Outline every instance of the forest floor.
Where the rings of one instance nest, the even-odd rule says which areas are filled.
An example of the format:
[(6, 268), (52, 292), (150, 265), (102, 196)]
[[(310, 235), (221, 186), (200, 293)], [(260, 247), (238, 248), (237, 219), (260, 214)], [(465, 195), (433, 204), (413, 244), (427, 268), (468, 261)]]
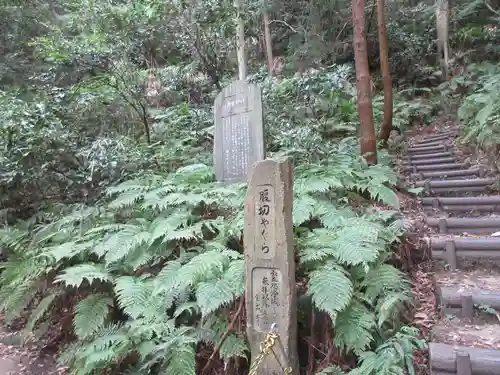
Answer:
[(28, 340), (23, 342), (22, 332), (16, 329), (12, 329), (6, 326), (0, 326), (0, 375), (63, 375), (67, 374), (67, 368), (59, 366), (56, 361), (57, 355), (53, 351), (47, 350), (46, 344), (42, 341), (33, 342)]

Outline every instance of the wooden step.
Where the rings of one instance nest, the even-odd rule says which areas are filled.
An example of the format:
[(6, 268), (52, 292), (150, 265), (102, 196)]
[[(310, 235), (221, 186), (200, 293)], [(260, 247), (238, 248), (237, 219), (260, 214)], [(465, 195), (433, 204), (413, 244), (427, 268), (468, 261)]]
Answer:
[(483, 217), (481, 218), (426, 218), (426, 225), (435, 229), (441, 234), (459, 234), (463, 233), (472, 234), (481, 234), (490, 235), (497, 232), (500, 232), (500, 217)]

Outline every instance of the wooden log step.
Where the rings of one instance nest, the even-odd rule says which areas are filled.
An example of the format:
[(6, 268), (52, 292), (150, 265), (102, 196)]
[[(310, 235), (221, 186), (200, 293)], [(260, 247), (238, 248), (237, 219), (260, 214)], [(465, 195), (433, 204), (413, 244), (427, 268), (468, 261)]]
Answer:
[(408, 153), (411, 154), (423, 153), (423, 154), (427, 153), (438, 152), (445, 152), (450, 150), (454, 147), (453, 146), (447, 143), (445, 143), (441, 145), (422, 147), (412, 147), (408, 148)]
[(489, 190), (489, 186), (467, 186), (465, 187), (443, 188), (438, 188), (426, 189), (427, 195), (440, 195), (438, 196), (453, 194), (451, 195), (456, 195), (456, 193), (484, 193), (488, 191)]
[(492, 217), (490, 218), (426, 218), (426, 224), (430, 227), (436, 228), (440, 234), (445, 234), (452, 233), (450, 234), (467, 233), (494, 233), (500, 231), (500, 217)]
[(466, 212), (470, 213), (475, 212), (500, 213), (500, 205), (443, 205), (436, 208), (429, 206), (424, 206), (424, 212), (428, 214), (432, 214), (436, 210), (442, 211), (450, 213), (466, 213)]
[(415, 183), (415, 187), (424, 187), (427, 193), (432, 194), (454, 194), (460, 192), (468, 193), (473, 192), (487, 192), (492, 184), (493, 184), (498, 180), (490, 178), (488, 179), (474, 179), (452, 180), (435, 180), (419, 181)]
[(454, 137), (450, 134), (444, 133), (442, 134), (438, 134), (422, 138), (421, 140), (414, 142), (417, 144), (425, 143), (428, 142), (432, 142), (441, 139), (450, 139)]
[(451, 163), (455, 163), (456, 159), (453, 157), (441, 157), (443, 158), (423, 159), (411, 159), (413, 160), (407, 162), (403, 162), (403, 165), (407, 165), (408, 166), (412, 165), (417, 166), (423, 165), (440, 164)]
[(404, 169), (405, 172), (411, 172), (415, 174), (417, 173), (424, 172), (436, 171), (441, 170), (446, 171), (450, 170), (467, 169), (471, 166), (469, 162), (465, 162), (463, 163), (457, 163), (435, 164), (405, 166)]
[(481, 178), (485, 176), (486, 170), (484, 166), (477, 167), (461, 170), (460, 169), (456, 170), (450, 170), (434, 172), (424, 172), (412, 174), (410, 178), (414, 180), (435, 179), (444, 179), (450, 177), (476, 176)]
[(434, 236), (430, 238), (431, 248), (434, 250), (445, 250), (446, 246), (452, 241), (455, 245), (456, 250), (492, 250), (490, 251), (500, 250), (500, 237), (472, 237), (450, 236)]
[(443, 308), (448, 308), (460, 309), (460, 316), (464, 318), (473, 318), (475, 307), (486, 306), (495, 309), (500, 309), (500, 291), (492, 291), (475, 288), (465, 288), (462, 286), (447, 287), (443, 286), (438, 286), (436, 289), (436, 293), (439, 305)]
[(450, 144), (450, 138), (448, 137), (445, 138), (433, 140), (430, 140), (426, 142), (420, 143), (422, 142), (415, 143), (411, 146), (414, 147), (429, 147), (442, 145), (446, 143)]
[(427, 140), (444, 137), (455, 137), (457, 136), (457, 132), (455, 131), (447, 131), (445, 132), (441, 132), (437, 133), (429, 134), (423, 137), (421, 141), (423, 140)]
[(477, 186), (487, 186), (495, 183), (498, 180), (495, 178), (483, 178), (481, 179), (472, 179), (454, 180), (432, 181), (419, 181), (415, 183), (415, 187), (436, 188), (452, 188), (456, 187)]
[(450, 206), (455, 205), (500, 205), (500, 195), (496, 196), (469, 197), (438, 197), (422, 198), (421, 201), (424, 206), (436, 206), (446, 205)]
[(449, 375), (500, 375), (500, 350), (453, 345), (431, 342), (429, 345), (429, 366), (431, 371), (431, 375), (442, 373)]
[(500, 238), (494, 237), (482, 237), (478, 238), (470, 237), (448, 236), (436, 236), (430, 238), (430, 247), (432, 251), (432, 259), (446, 260), (451, 270), (456, 270), (458, 266), (458, 258), (465, 258), (471, 260), (483, 259), (496, 260), (500, 259)]
[(447, 157), (451, 157), (455, 154), (451, 151), (445, 151), (447, 152), (443, 152), (424, 154), (414, 154), (407, 157), (407, 160), (412, 161), (412, 160), (429, 159)]
[(424, 137), (424, 138), (420, 140), (415, 142), (414, 144), (419, 145), (437, 141), (442, 140), (447, 140), (455, 138), (457, 134), (455, 133), (441, 133), (443, 134), (438, 134), (431, 136)]
[[(445, 148), (444, 152), (449, 151), (453, 151), (454, 147), (450, 142), (448, 139), (444, 139), (436, 141), (435, 141), (422, 144), (412, 144), (414, 145), (408, 147), (408, 149), (416, 150), (428, 148)], [(421, 153), (420, 151), (416, 151), (417, 154)]]
[[(427, 143), (422, 145), (418, 145), (414, 146), (414, 148), (429, 147), (441, 147), (446, 144), (449, 144), (448, 140), (441, 140), (443, 141), (438, 141), (430, 143)], [(452, 151), (453, 149), (453, 147), (452, 146), (448, 146), (447, 149), (448, 151)], [(413, 155), (420, 155), (420, 153), (417, 153)]]

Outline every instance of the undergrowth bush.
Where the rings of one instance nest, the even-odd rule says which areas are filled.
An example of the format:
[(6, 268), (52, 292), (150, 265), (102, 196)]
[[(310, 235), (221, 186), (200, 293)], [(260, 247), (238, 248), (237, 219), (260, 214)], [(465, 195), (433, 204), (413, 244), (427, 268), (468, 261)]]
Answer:
[[(45, 225), (11, 228), (2, 232), (2, 243), (14, 252), (3, 266), (0, 294), (1, 306), (9, 317), (17, 316), (40, 291), (44, 296), (32, 314), (28, 326), (33, 327), (40, 320), (48, 319), (52, 307), (61, 299), (76, 292), (85, 297), (75, 306), (73, 324), (78, 341), (69, 347), (62, 358), (73, 364), (74, 374), (89, 374), (93, 371), (115, 365), (135, 352), (140, 358), (134, 366), (136, 371), (150, 369), (176, 374), (194, 374), (196, 344), (215, 345), (228, 326), (228, 307), (243, 294), (243, 269), (242, 242), (244, 185), (222, 186), (214, 182), (212, 168), (199, 164), (183, 167), (167, 175), (128, 181), (107, 190), (114, 199), (101, 207), (82, 207)], [(347, 205), (346, 192), (368, 191), (370, 196), (397, 207), (397, 197), (387, 185), (395, 183), (395, 174), (386, 166), (367, 167), (358, 158), (330, 150), (328, 164), (303, 164), (296, 167), (293, 217), (300, 257), (299, 273), (309, 277), (308, 290), (316, 308), (330, 315), (336, 332), (335, 346), (362, 357), (377, 356), (377, 361), (386, 360), (385, 366), (401, 366), (408, 358), (388, 356), (379, 349), (371, 354), (372, 343), (400, 330), (399, 313), (411, 304), (412, 299), (407, 278), (392, 265), (385, 263), (391, 256), (391, 245), (404, 231), (404, 222), (394, 217), (395, 211), (380, 209), (369, 211), (351, 209)], [(244, 336), (237, 332), (231, 334), (221, 347), (220, 354), (224, 361), (236, 356), (246, 357), (248, 348)], [(318, 220), (322, 227), (311, 229), (310, 223)]]
[(459, 109), (458, 114), (460, 119), (465, 125), (465, 141), (471, 140), (484, 147), (500, 144), (500, 103), (499, 105), (500, 94), (498, 88), (500, 84), (500, 65), (488, 63), (484, 63), (479, 65), (474, 64), (469, 66), (465, 74), (455, 78), (451, 88), (457, 90), (460, 88), (468, 93), (465, 97)]

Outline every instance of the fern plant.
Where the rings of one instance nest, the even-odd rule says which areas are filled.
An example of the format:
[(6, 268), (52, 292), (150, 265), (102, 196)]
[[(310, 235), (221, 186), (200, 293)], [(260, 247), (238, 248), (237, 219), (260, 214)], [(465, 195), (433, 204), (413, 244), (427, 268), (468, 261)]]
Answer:
[(500, 143), (500, 137), (498, 136), (500, 128), (500, 107), (498, 103), (499, 96), (498, 87), (500, 83), (500, 67), (497, 65), (486, 63), (481, 66), (473, 66), (469, 67), (469, 75), (473, 74), (476, 78), (475, 90), (467, 96), (460, 107), (458, 113), (460, 119), (465, 125), (465, 141), (470, 140), (476, 141), (482, 146), (488, 146), (495, 145)]
[[(199, 164), (181, 168), (166, 177), (155, 176), (126, 182), (107, 190), (112, 199), (105, 209), (80, 208), (47, 225), (40, 226), (31, 237), (28, 232), (7, 230), (2, 242), (13, 249), (24, 247), (23, 252), (5, 262), (1, 280), (2, 309), (15, 316), (30, 302), (41, 280), (50, 280), (51, 286), (33, 314), (30, 326), (45, 318), (60, 296), (76, 290), (86, 290), (88, 295), (75, 306), (73, 324), (78, 341), (67, 350), (61, 360), (71, 365), (74, 374), (83, 375), (118, 364), (138, 351), (139, 359), (133, 364), (137, 370), (155, 369), (174, 374), (195, 374), (195, 350), (198, 344), (215, 345), (227, 329), (228, 321), (221, 312), (243, 294), (244, 265), (241, 251), (244, 185), (222, 186), (213, 182), (212, 167)], [(346, 192), (365, 192), (387, 204), (398, 207), (397, 198), (389, 186), (395, 182), (395, 174), (386, 166), (369, 167), (351, 153), (355, 147), (347, 141), (341, 146), (345, 152), (331, 158), (329, 165), (302, 164), (296, 168), (293, 216), (301, 258), (300, 266), (309, 276), (309, 291), (317, 308), (329, 313), (336, 331), (335, 343), (339, 348), (359, 354), (370, 348), (380, 331), (397, 325), (397, 316), (402, 303), (410, 303), (408, 282), (400, 272), (384, 262), (390, 253), (390, 245), (402, 233), (400, 221), (393, 221), (393, 213), (361, 214), (347, 207)], [(248, 357), (248, 346), (242, 333), (231, 333), (220, 350), (221, 357), (227, 360), (235, 356)], [(303, 231), (313, 219), (323, 225), (311, 231)], [(115, 309), (125, 318), (116, 320)]]

